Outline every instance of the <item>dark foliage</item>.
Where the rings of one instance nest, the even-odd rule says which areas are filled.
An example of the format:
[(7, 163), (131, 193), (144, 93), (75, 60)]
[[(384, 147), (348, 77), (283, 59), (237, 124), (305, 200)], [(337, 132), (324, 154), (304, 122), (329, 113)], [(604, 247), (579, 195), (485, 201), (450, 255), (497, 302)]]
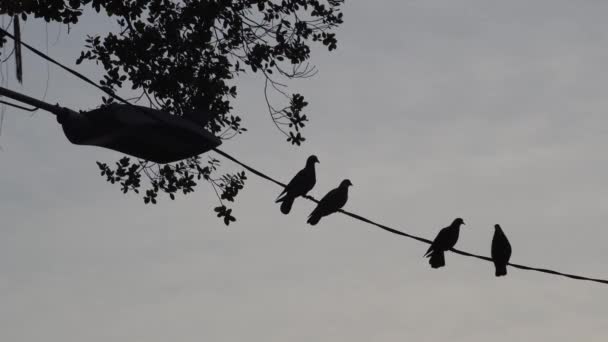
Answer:
[[(192, 119), (223, 139), (229, 139), (246, 131), (240, 116), (233, 113), (230, 100), (237, 96), (236, 76), (243, 72), (260, 73), (265, 79), (265, 97), (271, 118), (290, 143), (299, 145), (306, 140), (301, 132), (309, 118), (302, 112), (308, 104), (301, 94), (289, 94), (281, 80), (310, 77), (317, 71), (307, 63), (310, 57), (310, 44), (316, 42), (325, 46), (331, 51), (336, 48), (337, 41), (333, 29), (343, 22), (340, 7), (345, 0), (186, 0), (180, 1), (158, 0), (48, 0), (43, 2), (30, 0), (1, 1), (0, 14), (19, 15), (24, 22), (31, 16), (69, 25), (77, 24), (84, 10), (88, 7), (116, 19), (120, 27), (119, 32), (87, 37), (85, 48), (76, 62), (92, 61), (103, 66), (105, 74), (99, 84), (113, 92), (127, 86), (140, 94), (136, 101), (146, 98), (150, 106)], [(98, 163), (103, 175), (112, 183), (120, 183), (123, 192), (134, 191), (138, 193), (142, 185), (142, 174), (149, 180), (150, 188), (144, 192), (143, 200), (147, 203), (157, 203), (158, 192), (164, 192), (173, 200), (177, 192), (191, 193), (200, 179), (209, 181), (221, 200), (233, 201), (239, 190), (243, 188), (244, 173), (227, 174), (213, 180), (211, 175), (217, 168), (219, 162), (212, 160), (203, 168), (200, 157), (170, 165), (154, 165), (144, 161), (133, 161), (125, 157), (113, 168), (104, 163)], [(223, 205), (215, 209), (227, 224), (234, 220), (230, 210)], [(273, 95), (284, 97), (285, 105), (274, 105)], [(103, 98), (103, 104), (111, 103), (113, 98)]]

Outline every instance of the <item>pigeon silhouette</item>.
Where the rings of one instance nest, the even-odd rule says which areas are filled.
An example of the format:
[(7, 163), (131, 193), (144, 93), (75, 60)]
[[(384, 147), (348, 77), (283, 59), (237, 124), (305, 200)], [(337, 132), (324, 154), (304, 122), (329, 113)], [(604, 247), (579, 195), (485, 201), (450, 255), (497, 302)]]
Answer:
[(345, 178), (338, 187), (328, 192), (319, 202), (316, 208), (312, 212), (309, 216), (307, 223), (315, 225), (319, 222), (322, 217), (327, 216), (331, 214), (336, 212), (344, 206), (347, 201), (348, 197), (348, 187), (352, 185), (351, 181)]
[(512, 253), (512, 249), (510, 244), (500, 225), (497, 224), (494, 226), (495, 230), (494, 235), (492, 240), (491, 253), (492, 258), (495, 266), (495, 276), (498, 277), (507, 275), (507, 265)]
[(284, 214), (288, 214), (292, 207), (294, 201), (297, 197), (306, 195), (314, 186), (316, 182), (315, 163), (319, 163), (318, 159), (315, 155), (311, 155), (307, 160), (305, 167), (297, 173), (284, 189), (282, 193), (278, 197), (275, 203), (281, 202), (280, 210)]
[(465, 224), (462, 218), (456, 218), (449, 226), (442, 229), (440, 231), (425, 254), (425, 258), (430, 256), (429, 264), (434, 268), (439, 268), (445, 266), (445, 261), (444, 252), (454, 247), (459, 237), (460, 226)]

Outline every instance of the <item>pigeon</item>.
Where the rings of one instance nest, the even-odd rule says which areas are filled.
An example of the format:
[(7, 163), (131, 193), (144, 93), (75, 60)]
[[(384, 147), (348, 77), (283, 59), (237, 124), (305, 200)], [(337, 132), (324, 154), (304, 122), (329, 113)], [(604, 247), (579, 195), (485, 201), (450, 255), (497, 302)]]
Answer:
[(429, 264), (434, 268), (439, 268), (445, 266), (444, 252), (454, 247), (458, 239), (459, 235), (460, 226), (465, 224), (462, 218), (456, 218), (449, 226), (442, 229), (440, 231), (425, 254), (425, 258), (430, 256)]
[(307, 160), (305, 167), (297, 173), (284, 189), (282, 193), (278, 197), (275, 203), (281, 202), (280, 210), (284, 214), (288, 214), (290, 211), (294, 201), (297, 197), (306, 195), (314, 186), (316, 182), (315, 163), (319, 163), (318, 159), (315, 155), (311, 155)]
[(348, 197), (348, 187), (352, 185), (351, 181), (345, 178), (338, 187), (328, 192), (319, 202), (316, 208), (312, 212), (309, 216), (307, 223), (315, 225), (319, 222), (322, 217), (327, 216), (331, 214), (336, 212), (344, 206), (347, 201)]
[(491, 253), (492, 258), (495, 266), (495, 276), (498, 277), (507, 275), (507, 265), (512, 253), (512, 249), (510, 244), (500, 225), (497, 224), (494, 226), (495, 230), (494, 235), (492, 240)]

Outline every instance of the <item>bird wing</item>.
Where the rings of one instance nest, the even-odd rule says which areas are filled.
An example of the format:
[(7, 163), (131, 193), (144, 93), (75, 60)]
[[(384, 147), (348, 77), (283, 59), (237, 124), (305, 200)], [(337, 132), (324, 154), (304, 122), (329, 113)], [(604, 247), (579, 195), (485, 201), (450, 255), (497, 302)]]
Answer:
[(335, 188), (330, 191), (320, 200), (318, 205), (313, 211), (310, 215), (318, 214), (322, 216), (328, 215), (336, 211), (342, 207), (346, 203), (347, 197), (347, 193), (345, 189)]
[(425, 255), (426, 257), (433, 251), (446, 251), (453, 247), (457, 241), (459, 233), (458, 228), (451, 227), (447, 227), (440, 230), (440, 231), (427, 251)]
[(314, 185), (316, 181), (314, 172), (314, 168), (311, 173), (306, 167), (297, 173), (287, 185), (284, 189), (282, 193), (278, 196), (277, 201), (280, 201), (281, 197), (288, 194), (294, 197), (304, 195), (310, 191)]
[(512, 249), (510, 244), (506, 236), (502, 230), (497, 230), (494, 234), (492, 242), (491, 254), (493, 259), (504, 262), (508, 262), (512, 253)]
[(437, 235), (433, 241), (425, 254), (425, 256), (427, 256), (431, 254), (434, 250), (440, 250), (439, 246), (441, 245), (441, 241), (445, 239), (444, 236), (447, 228), (444, 228), (440, 230), (440, 231)]
[(512, 249), (511, 245), (505, 235), (506, 248), (504, 249), (506, 249), (507, 261), (509, 260), (512, 254)]

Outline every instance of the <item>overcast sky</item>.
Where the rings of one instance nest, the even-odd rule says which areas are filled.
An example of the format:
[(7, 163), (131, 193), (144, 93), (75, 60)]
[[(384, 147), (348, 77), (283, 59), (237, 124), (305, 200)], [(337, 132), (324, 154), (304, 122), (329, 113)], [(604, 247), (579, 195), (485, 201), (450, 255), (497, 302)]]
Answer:
[[(137, 195), (124, 195), (100, 176), (95, 161), (115, 162), (121, 155), (96, 148), (69, 145), (53, 117), (42, 111), (34, 115), (8, 108), (0, 140), (0, 341), (98, 342), (117, 341), (303, 341), (605, 341), (608, 334), (608, 286), (512, 269), (506, 278), (495, 279), (490, 263), (447, 253), (447, 267), (433, 271), (422, 256), (428, 246), (383, 231), (341, 215), (326, 217), (314, 229), (304, 223), (313, 203), (297, 200), (290, 215), (283, 216), (274, 201), (281, 189), (251, 174), (234, 207), (238, 222), (227, 229), (211, 210), (218, 202), (211, 188), (203, 183), (193, 195), (147, 207)], [(332, 54), (317, 48), (312, 57), (320, 72), (315, 78), (291, 84), (308, 97), (310, 122), (303, 147), (291, 147), (272, 124), (264, 107), (261, 78), (243, 76), (235, 112), (243, 114), (248, 133), (223, 145), (223, 150), (286, 182), (314, 152), (320, 159), (315, 196), (320, 196), (347, 177), (353, 182), (347, 209), (402, 230), (429, 238), (459, 215), (467, 222), (456, 247), (488, 256), (494, 223), (501, 223), (513, 246), (513, 262), (608, 278), (608, 209), (608, 157), (605, 152), (608, 141), (608, 1), (427, 1), (348, 1), (344, 9), (345, 23), (339, 31), (339, 49)], [(116, 26), (108, 18), (91, 15), (58, 38), (58, 25), (49, 25), (49, 54), (73, 66), (87, 33), (104, 32)], [(95, 108), (100, 102), (100, 92), (52, 66), (47, 101), (79, 109)], [(10, 80), (10, 88), (42, 99), (46, 78), (46, 63), (25, 51), (25, 81), (23, 87)], [(22, 38), (45, 51), (45, 24), (27, 20)], [(98, 80), (99, 74), (94, 65), (86, 63), (76, 68)], [(224, 161), (229, 170), (241, 170)]]

